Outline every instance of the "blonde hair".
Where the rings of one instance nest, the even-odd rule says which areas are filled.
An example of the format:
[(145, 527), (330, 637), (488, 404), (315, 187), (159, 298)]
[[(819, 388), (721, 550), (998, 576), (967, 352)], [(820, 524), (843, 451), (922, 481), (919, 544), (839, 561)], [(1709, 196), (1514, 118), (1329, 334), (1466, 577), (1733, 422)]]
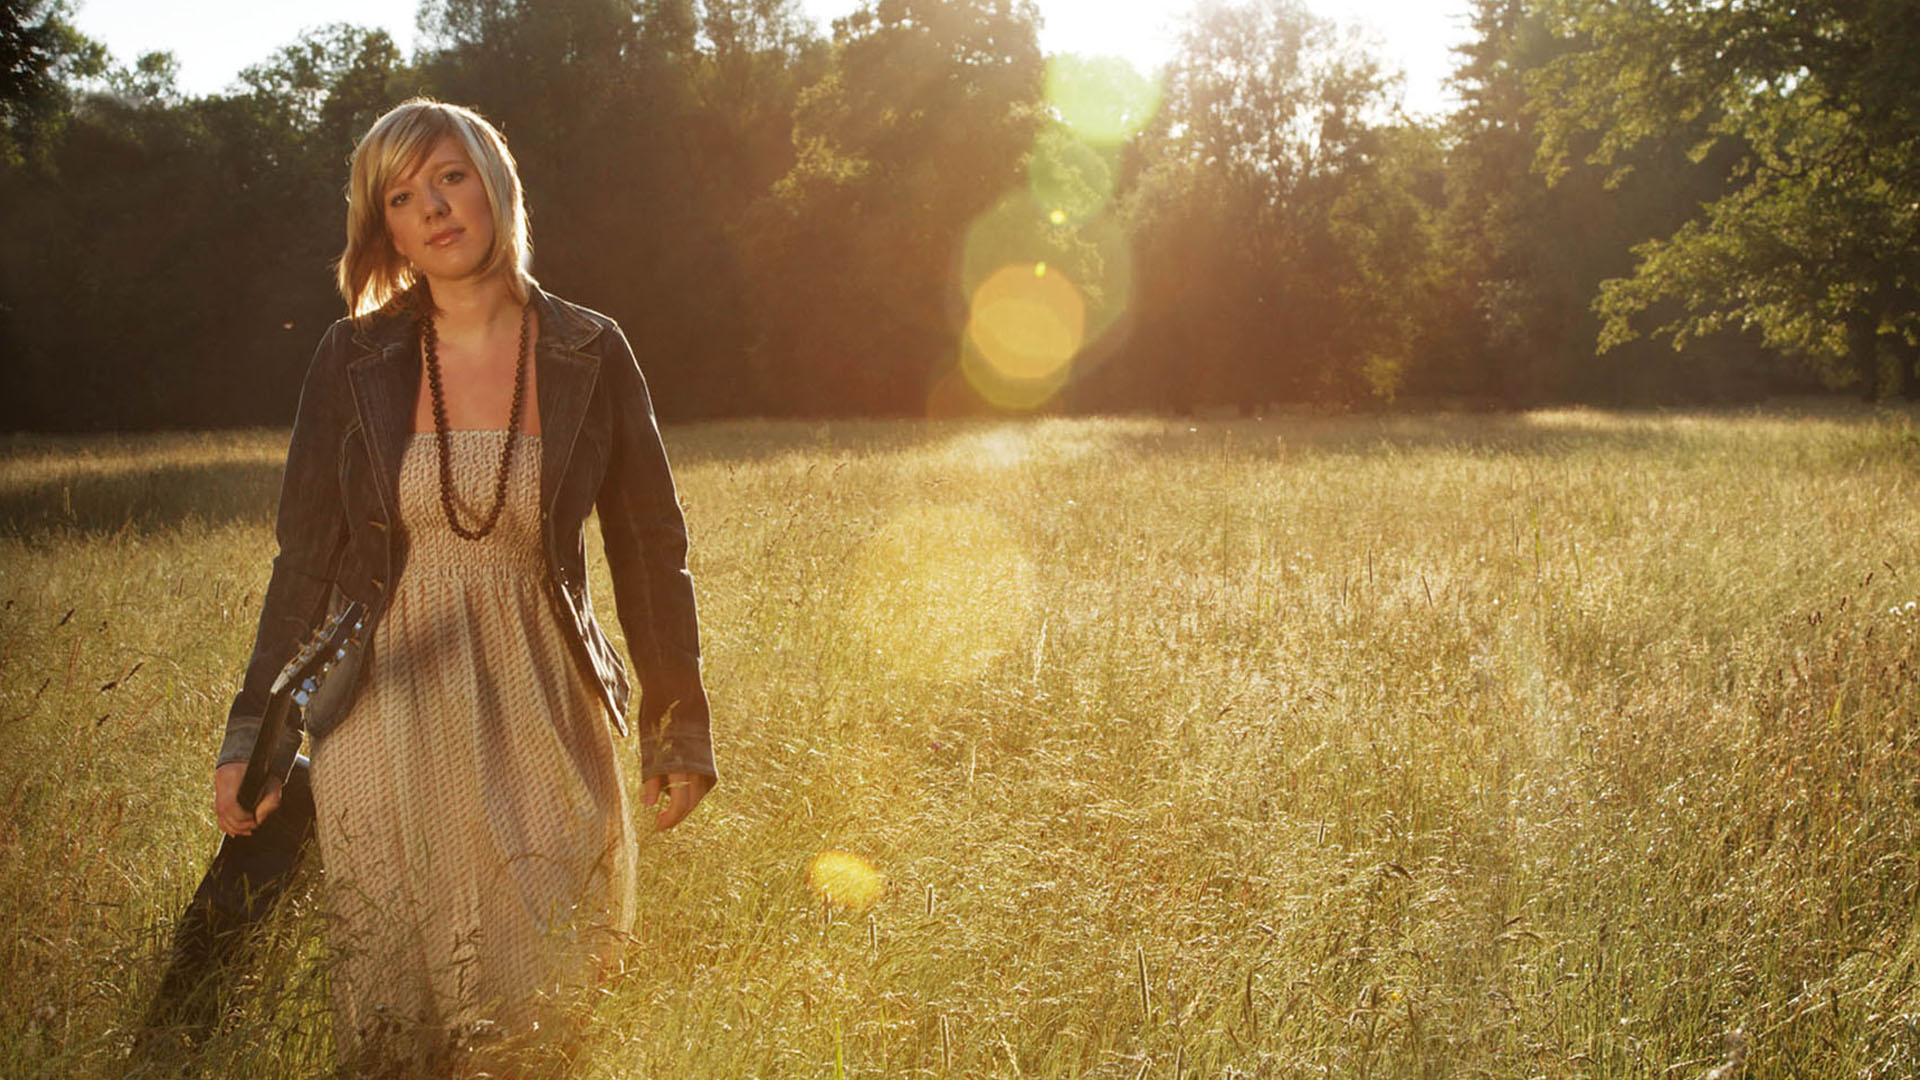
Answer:
[(532, 249), (522, 188), (513, 156), (500, 132), (478, 113), (460, 106), (417, 97), (393, 108), (375, 122), (354, 150), (349, 183), (346, 245), (336, 264), (337, 287), (356, 319), (380, 310), (423, 283), (417, 271), (394, 249), (384, 222), (384, 193), (391, 183), (417, 169), (438, 142), (449, 134), (458, 138), (473, 164), (490, 204), (494, 223), (492, 247), (479, 269), (482, 276), (505, 271), (515, 297), (524, 304), (534, 280), (528, 270)]

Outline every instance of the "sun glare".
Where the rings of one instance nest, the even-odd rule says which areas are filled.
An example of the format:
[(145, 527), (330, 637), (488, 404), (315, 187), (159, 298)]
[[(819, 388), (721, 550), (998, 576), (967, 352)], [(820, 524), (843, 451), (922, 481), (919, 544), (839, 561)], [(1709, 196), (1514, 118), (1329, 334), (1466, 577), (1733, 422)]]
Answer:
[(939, 681), (973, 678), (1026, 639), (1036, 614), (1035, 574), (1023, 549), (998, 521), (980, 510), (963, 507), (917, 507), (896, 517), (860, 547), (848, 565), (848, 600), (842, 611), (847, 639), (874, 656), (898, 677)]
[(1052, 57), (1047, 66), (1046, 93), (1051, 122), (1041, 131), (1029, 156), (1026, 191), (1013, 193), (972, 222), (965, 238), (958, 287), (966, 312), (954, 380), (938, 382), (934, 399), (945, 399), (961, 381), (975, 399), (1001, 409), (1034, 410), (1055, 399), (1075, 377), (1075, 361), (1119, 323), (1131, 298), (1133, 254), (1113, 212), (1121, 148), (1150, 124), (1160, 105), (1160, 86), (1123, 57), (1070, 55)]
[(1111, 148), (1095, 148), (1075, 138), (1064, 128), (1056, 128), (1043, 134), (1033, 151), (1028, 170), (1028, 183), (1035, 202), (1047, 209), (1048, 222), (1056, 226), (1083, 223), (1095, 219), (1110, 206), (1116, 191), (1118, 168), (1118, 150)]
[(1016, 193), (974, 221), (965, 238), (959, 284), (968, 313), (959, 344), (958, 371), (976, 398), (1002, 409), (1031, 410), (1047, 404), (1073, 379), (1076, 360), (1115, 326), (1131, 298), (1132, 252), (1120, 225), (1108, 214), (1065, 225), (1067, 214), (1027, 193)]
[(1049, 273), (1043, 261), (1028, 268), (1015, 263), (1002, 269), (976, 289), (963, 357), (970, 381), (986, 398), (1004, 406), (1018, 406), (1038, 390), (1040, 400), (1052, 396), (1084, 342), (1086, 329), (1085, 303), (1078, 289), (1061, 273)]
[(819, 853), (809, 864), (808, 881), (827, 903), (856, 912), (866, 911), (881, 898), (884, 892), (884, 879), (877, 869), (865, 859), (846, 851), (830, 850)]
[(1045, 93), (1050, 108), (1065, 126), (1087, 144), (1100, 147), (1115, 147), (1140, 133), (1157, 113), (1161, 99), (1161, 87), (1122, 57), (1067, 54), (1051, 58), (1047, 66)]

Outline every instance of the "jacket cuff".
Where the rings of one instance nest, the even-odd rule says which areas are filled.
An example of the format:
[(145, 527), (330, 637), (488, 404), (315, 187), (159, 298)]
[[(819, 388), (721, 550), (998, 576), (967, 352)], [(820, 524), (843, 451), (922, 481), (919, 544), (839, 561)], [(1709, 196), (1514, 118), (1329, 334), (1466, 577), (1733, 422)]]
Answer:
[(691, 773), (706, 776), (717, 782), (718, 777), (712, 745), (708, 702), (705, 692), (696, 681), (694, 689), (665, 706), (655, 706), (652, 701), (643, 701), (642, 715), (653, 719), (640, 725), (639, 744), (642, 767), (642, 782), (671, 773)]
[(235, 717), (228, 721), (223, 741), (219, 749), (215, 765), (216, 769), (229, 764), (247, 762), (257, 741), (261, 720), (256, 717)]
[(712, 763), (710, 746), (704, 755), (686, 755), (648, 761), (643, 747), (642, 783), (657, 777), (664, 777), (674, 773), (694, 774), (708, 777), (717, 786), (717, 771)]
[[(252, 717), (243, 717), (229, 720), (215, 763), (216, 769), (228, 764), (249, 762), (258, 741), (261, 719)], [(278, 774), (291, 765), (298, 753), (303, 739), (302, 726), (289, 724), (283, 733), (270, 764)]]

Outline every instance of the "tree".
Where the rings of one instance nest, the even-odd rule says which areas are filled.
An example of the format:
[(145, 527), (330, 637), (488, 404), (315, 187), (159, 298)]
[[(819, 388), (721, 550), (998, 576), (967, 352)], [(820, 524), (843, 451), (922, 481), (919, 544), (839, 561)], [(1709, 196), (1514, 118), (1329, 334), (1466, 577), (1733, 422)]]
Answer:
[(338, 312), (329, 266), (340, 246), (343, 167), (356, 118), (383, 107), (380, 88), (397, 78), (398, 56), (385, 32), (333, 27), (317, 31), (243, 75), (244, 91), (188, 101), (173, 88), (171, 57), (156, 53), (108, 74), (102, 90), (78, 98), (43, 172), (15, 177), (0, 208), (0, 284), (9, 305), (7, 422), (17, 426), (115, 428), (272, 422), (291, 416), (300, 375), (317, 335)]
[(1040, 129), (1041, 58), (1036, 41), (1037, 13), (1027, 0), (881, 0), (835, 23), (835, 50), (830, 69), (800, 96), (793, 123), (794, 165), (756, 206), (738, 235), (757, 255), (750, 280), (755, 304), (754, 378), (775, 409), (805, 412), (922, 413), (934, 377), (957, 360), (959, 332), (953, 274), (968, 223), (1024, 184), (1023, 168)]
[(1431, 201), (1419, 198), (1420, 159), (1434, 148), (1413, 131), (1386, 123), (1388, 79), (1350, 41), (1295, 0), (1257, 0), (1240, 4), (1208, 2), (1197, 8), (1182, 36), (1182, 48), (1167, 74), (1164, 110), (1139, 149), (1143, 164), (1126, 207), (1141, 265), (1136, 336), (1119, 376), (1133, 385), (1121, 395), (1185, 407), (1232, 404), (1247, 412), (1279, 400), (1351, 404), (1394, 394), (1411, 351), (1423, 276), (1431, 272)]
[(103, 75), (108, 67), (106, 47), (85, 37), (68, 21), (72, 11), (72, 0), (5, 0), (0, 6), (0, 167), (18, 168), (30, 156), (39, 158), (61, 128), (72, 106), (74, 82)]
[(1771, 347), (1801, 358), (1837, 382), (1851, 383), (1870, 396), (1908, 389), (1920, 347), (1920, 244), (1920, 85), (1911, 76), (1920, 65), (1920, 9), (1908, 0), (1754, 0), (1750, 2), (1553, 0), (1547, 7), (1560, 32), (1583, 43), (1541, 73), (1545, 128), (1542, 158), (1557, 173), (1578, 157), (1621, 170), (1632, 152), (1651, 141), (1697, 130), (1696, 160), (1716, 150), (1733, 158), (1731, 187), (1674, 231), (1638, 247), (1633, 274), (1607, 282), (1599, 301), (1605, 348), (1632, 341), (1651, 320), (1651, 332), (1684, 349), (1725, 328), (1751, 329)]
[(677, 418), (738, 412), (755, 398), (745, 376), (744, 270), (730, 229), (791, 163), (791, 106), (819, 44), (791, 0), (491, 0), (473, 5), (432, 0), (422, 8), (429, 50), (422, 59), (429, 89), (440, 97), (474, 104), (504, 129), (527, 187), (536, 244), (535, 272), (546, 286), (616, 316), (633, 340), (663, 416)]

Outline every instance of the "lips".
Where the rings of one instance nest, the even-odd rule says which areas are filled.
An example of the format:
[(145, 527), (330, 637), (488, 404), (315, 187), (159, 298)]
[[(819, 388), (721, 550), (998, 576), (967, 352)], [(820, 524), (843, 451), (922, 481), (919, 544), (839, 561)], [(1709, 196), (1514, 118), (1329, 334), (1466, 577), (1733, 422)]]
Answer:
[(426, 242), (429, 247), (445, 247), (454, 242), (464, 233), (464, 229), (457, 227), (452, 227), (433, 233)]

